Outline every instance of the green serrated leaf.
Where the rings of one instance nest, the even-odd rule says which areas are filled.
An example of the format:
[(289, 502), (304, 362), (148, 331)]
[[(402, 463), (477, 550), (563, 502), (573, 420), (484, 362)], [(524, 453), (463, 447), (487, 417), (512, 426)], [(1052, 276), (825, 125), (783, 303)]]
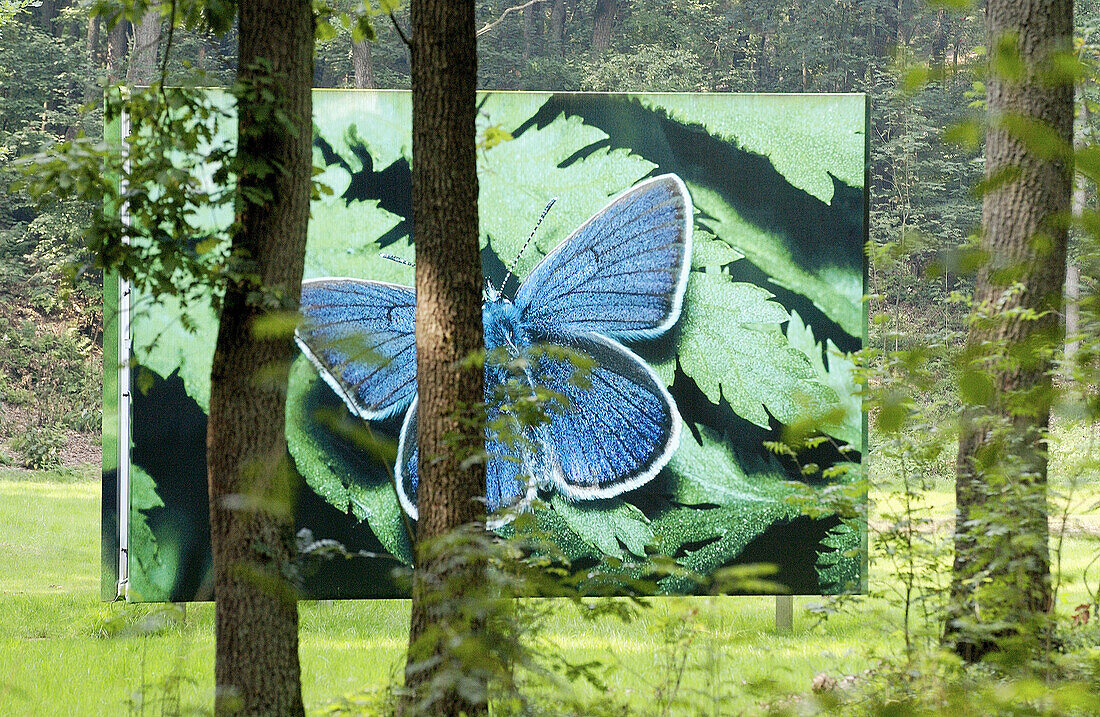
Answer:
[(693, 235), (693, 243), (691, 260), (692, 268), (705, 270), (719, 268), (743, 258), (743, 254), (734, 249), (728, 244), (722, 241), (709, 232), (696, 228)]
[(714, 135), (735, 143), (741, 148), (768, 157), (772, 164), (790, 183), (828, 203), (834, 193), (833, 176), (852, 187), (862, 187), (864, 183), (865, 99), (861, 94), (805, 95), (757, 95), (735, 104), (721, 95), (691, 94), (654, 94), (638, 96), (643, 106), (664, 109), (674, 118), (687, 124), (701, 124)]
[[(677, 563), (699, 575), (707, 576), (735, 559), (750, 542), (766, 530), (777, 520), (793, 517), (794, 510), (777, 502), (763, 502), (703, 509), (693, 508), (673, 508), (652, 521), (659, 551), (667, 554), (667, 549), (694, 543), (704, 543), (701, 547), (692, 549), (677, 557)], [(660, 580), (662, 591), (674, 593), (691, 592), (694, 586), (692, 582), (684, 578), (673, 576)]]
[(618, 498), (590, 503), (572, 502), (556, 493), (550, 501), (553, 509), (575, 533), (607, 555), (614, 557), (623, 557), (623, 552), (620, 543), (632, 554), (641, 557), (645, 557), (645, 546), (653, 541), (654, 535), (644, 514), (636, 507)]
[[(178, 371), (188, 395), (200, 405), (204, 412), (208, 412), (210, 375), (218, 323), (210, 299), (190, 301), (185, 307), (175, 297), (166, 297), (160, 305), (149, 307), (143, 297), (135, 296), (132, 312), (132, 328), (135, 358), (144, 366), (163, 377), (167, 377)], [(188, 332), (187, 325), (193, 325), (195, 330)]]
[(145, 511), (164, 507), (164, 503), (157, 493), (155, 481), (138, 465), (130, 464), (129, 561), (129, 590), (131, 599), (139, 601), (165, 601), (170, 599), (178, 569), (178, 550), (173, 550), (171, 545), (161, 545), (149, 524)]
[[(399, 224), (402, 218), (379, 207), (376, 201), (347, 204), (337, 197), (314, 203), (309, 229), (309, 241), (305, 267), (305, 279), (329, 276), (346, 276), (371, 279), (409, 286), (414, 284), (415, 276), (413, 267), (380, 257), (383, 251), (375, 239)], [(403, 239), (385, 248), (385, 253), (411, 261), (416, 260), (413, 246)]]
[(556, 196), (559, 200), (541, 223), (535, 242), (540, 252), (526, 251), (517, 265), (516, 276), (525, 277), (541, 258), (539, 252), (546, 254), (607, 203), (611, 197), (647, 176), (656, 165), (624, 150), (598, 149), (580, 160), (561, 166), (569, 158), (579, 151), (607, 139), (607, 135), (599, 129), (583, 124), (579, 118), (561, 116), (543, 128), (530, 128), (515, 139), (501, 143), (484, 153), (478, 166), (480, 188), (479, 217), (483, 245), (490, 243), (502, 260), (508, 262), (518, 254), (548, 200)]
[(854, 521), (845, 521), (829, 531), (821, 543), (824, 547), (832, 549), (821, 552), (816, 564), (822, 594), (836, 594), (859, 591), (862, 587), (866, 554), (864, 545), (865, 541), (865, 528)]
[[(406, 564), (412, 564), (412, 549), (390, 470), (395, 450), (391, 443), (387, 453), (384, 442), (375, 440), (366, 424), (353, 419), (340, 405), (324, 404), (328, 395), (313, 366), (302, 356), (291, 367), (287, 396), (286, 433), (288, 446), (300, 472), (313, 490), (338, 509), (351, 512), (361, 520), (365, 520), (386, 550)], [(341, 426), (340, 419), (349, 421)]]
[(842, 419), (828, 421), (820, 427), (825, 433), (857, 448), (862, 447), (863, 427), (862, 401), (859, 388), (855, 381), (855, 364), (828, 339), (824, 347), (815, 340), (812, 328), (804, 323), (797, 311), (792, 311), (787, 333), (789, 343), (808, 357), (818, 379), (833, 390), (838, 398), (838, 406), (842, 412)]
[(314, 117), (315, 133), (326, 140), (337, 154), (355, 171), (362, 169), (362, 160), (350, 147), (361, 144), (368, 149), (375, 170), (379, 171), (400, 159), (411, 160), (411, 95), (405, 91), (360, 93), (320, 92), (314, 94)]
[(685, 435), (678, 450), (674, 453), (666, 469), (672, 474), (669, 497), (674, 503), (685, 505), (709, 505), (732, 506), (748, 503), (781, 502), (791, 493), (781, 466), (772, 458), (739, 459), (734, 453), (731, 444), (711, 428), (699, 428), (703, 440), (701, 445), (690, 435)]
[[(700, 428), (701, 443), (686, 434), (667, 467), (670, 507), (657, 515), (652, 522), (657, 550), (662, 554), (673, 556), (683, 567), (705, 576), (736, 558), (745, 546), (778, 520), (789, 519), (798, 515), (798, 509), (787, 499), (797, 492), (775, 458), (737, 451), (723, 436), (708, 428)], [(671, 576), (662, 581), (662, 589), (671, 592), (692, 591), (691, 581)]]
[(764, 231), (742, 217), (716, 193), (706, 188), (687, 182), (696, 207), (703, 215), (700, 223), (741, 253), (751, 262), (765, 271), (776, 284), (807, 297), (830, 318), (839, 324), (844, 331), (853, 336), (861, 336), (863, 328), (863, 278), (860, 272), (828, 264), (807, 267), (795, 260), (787, 239)]
[[(738, 415), (762, 427), (768, 427), (768, 412), (783, 423), (789, 423), (808, 414), (819, 415), (837, 401), (836, 394), (818, 380), (807, 357), (790, 346), (777, 325), (790, 319), (787, 310), (771, 300), (772, 295), (763, 288), (750, 284), (733, 282), (723, 275), (692, 272), (688, 282), (679, 326), (678, 359), (685, 373), (692, 377), (707, 397), (716, 404), (723, 396)], [(675, 358), (653, 366), (660, 377), (671, 386), (675, 365)]]

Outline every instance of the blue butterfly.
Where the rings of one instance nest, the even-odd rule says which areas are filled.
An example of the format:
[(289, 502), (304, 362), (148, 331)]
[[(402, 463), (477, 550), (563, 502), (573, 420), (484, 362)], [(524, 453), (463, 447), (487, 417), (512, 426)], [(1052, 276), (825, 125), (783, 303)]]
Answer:
[[(501, 386), (510, 381), (560, 397), (545, 410), (545, 420), (516, 429), (526, 439), (518, 443), (487, 432), (486, 509), (491, 513), (539, 490), (555, 489), (573, 501), (609, 498), (641, 486), (658, 474), (679, 445), (682, 420), (670, 394), (650, 366), (620, 342), (654, 339), (673, 327), (680, 315), (690, 266), (693, 216), (691, 198), (679, 177), (670, 174), (648, 179), (618, 195), (539, 262), (511, 300), (488, 284), (482, 312), (487, 355), (503, 355), (507, 360), (485, 361), (487, 419), (491, 426), (512, 415), (499, 397)], [(417, 414), (414, 325), (416, 299), (414, 289), (382, 282), (345, 278), (321, 278), (303, 282), (301, 304), (302, 322), (295, 335), (299, 347), (353, 413), (371, 422), (405, 411), (395, 468), (396, 493), (409, 516), (417, 518)], [(576, 380), (574, 363), (554, 347), (591, 358), (585, 381)]]

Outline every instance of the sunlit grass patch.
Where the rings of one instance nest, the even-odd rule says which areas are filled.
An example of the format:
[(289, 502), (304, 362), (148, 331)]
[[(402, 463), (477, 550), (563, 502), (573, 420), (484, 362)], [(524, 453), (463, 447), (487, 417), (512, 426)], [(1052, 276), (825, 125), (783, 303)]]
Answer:
[[(213, 605), (189, 604), (185, 612), (175, 606), (110, 604), (99, 602), (99, 482), (58, 475), (0, 475), (0, 682), (0, 702), (6, 714), (50, 715), (142, 713), (193, 713), (209, 709), (213, 698)], [(551, 612), (545, 624), (547, 643), (573, 661), (597, 660), (606, 666), (606, 681), (618, 697), (645, 711), (668, 689), (669, 670), (684, 665), (679, 694), (703, 704), (720, 698), (723, 712), (757, 712), (760, 701), (791, 692), (805, 693), (820, 672), (836, 676), (862, 673), (882, 657), (899, 655), (902, 643), (900, 607), (883, 597), (862, 597), (818, 626), (805, 609), (823, 598), (795, 597), (795, 630), (779, 634), (774, 627), (774, 597), (652, 598), (631, 624), (608, 618), (592, 622), (566, 602), (542, 603)], [(410, 614), (406, 600), (303, 602), (300, 607), (303, 692), (308, 709), (315, 712), (343, 696), (381, 688), (400, 675)], [(1100, 549), (1100, 535), (1074, 528), (1064, 540), (1058, 610), (1063, 625), (1088, 594), (1081, 574)], [(923, 496), (937, 530), (946, 531), (953, 504), (952, 490), (941, 485)], [(886, 561), (872, 564), (871, 588), (878, 592), (897, 581)], [(893, 497), (873, 493), (873, 520), (882, 521), (885, 509), (897, 510)], [(1087, 586), (1097, 590), (1100, 570), (1094, 565)], [(576, 686), (581, 697), (600, 699), (591, 688)], [(1079, 495), (1100, 497), (1099, 489), (1088, 485)], [(685, 631), (693, 635), (688, 649), (678, 643)]]

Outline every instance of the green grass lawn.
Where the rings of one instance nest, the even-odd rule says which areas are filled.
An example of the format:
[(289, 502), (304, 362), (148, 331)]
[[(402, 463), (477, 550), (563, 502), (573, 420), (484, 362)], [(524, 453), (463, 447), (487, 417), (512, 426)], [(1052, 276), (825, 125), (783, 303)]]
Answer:
[[(0, 715), (83, 715), (199, 713), (213, 702), (213, 612), (210, 604), (188, 605), (185, 617), (158, 607), (100, 603), (99, 598), (99, 486), (89, 471), (40, 474), (0, 471), (0, 684)], [(641, 706), (651, 706), (673, 650), (660, 631), (694, 609), (700, 631), (684, 689), (697, 696), (736, 692), (735, 704), (752, 714), (759, 685), (771, 685), (781, 691), (806, 691), (814, 675), (824, 672), (836, 676), (863, 671), (879, 656), (896, 655), (901, 650), (900, 609), (886, 598), (860, 598), (858, 606), (811, 630), (814, 620), (804, 609), (818, 598), (795, 598), (796, 618), (792, 635), (775, 634), (772, 598), (736, 597), (729, 598), (657, 599), (633, 624), (587, 622), (566, 604), (552, 618), (548, 629), (559, 648), (574, 659), (599, 659), (616, 668), (611, 683)], [(408, 604), (403, 601), (335, 601), (301, 603), (301, 653), (306, 709), (315, 713), (342, 695), (386, 685), (400, 665), (407, 632)], [(1096, 532), (1076, 531), (1066, 539), (1059, 609), (1065, 615), (1086, 598), (1080, 572), (1100, 549)], [(951, 500), (946, 488), (928, 496), (938, 518), (949, 515)], [(886, 564), (872, 571), (872, 590), (888, 593)], [(1088, 504), (1094, 508), (1100, 493), (1094, 489)], [(1094, 565), (1091, 579), (1094, 586), (1100, 569)]]

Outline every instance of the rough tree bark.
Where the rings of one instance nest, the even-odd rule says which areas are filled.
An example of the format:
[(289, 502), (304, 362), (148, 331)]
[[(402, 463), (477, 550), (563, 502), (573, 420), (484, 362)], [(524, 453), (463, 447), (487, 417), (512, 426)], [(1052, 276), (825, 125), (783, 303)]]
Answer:
[[(985, 153), (987, 178), (1000, 178), (984, 196), (982, 246), (990, 260), (978, 276), (963, 379), (970, 404), (964, 411), (957, 462), (957, 508), (950, 618), (944, 636), (962, 658), (972, 661), (1011, 644), (1032, 655), (1042, 646), (1046, 614), (1051, 605), (1046, 498), (1047, 463), (1044, 443), (1052, 397), (1050, 352), (1062, 342), (1059, 318), (1066, 258), (1065, 214), (1070, 206), (1071, 176), (1066, 149), (1072, 146), (1073, 90), (1070, 78), (1056, 79), (1048, 61), (1052, 52), (1071, 50), (1073, 0), (989, 0), (987, 11), (987, 46), (995, 49), (1002, 40), (1014, 43), (1024, 68), (1021, 78), (1011, 79), (990, 73), (986, 95), (990, 122)], [(1037, 123), (1048, 127), (1064, 143), (1064, 147), (1037, 147), (1022, 139), (1021, 128)], [(1026, 314), (1033, 311), (1041, 317), (1031, 321)], [(999, 621), (1014, 627), (993, 629)]]
[(597, 57), (603, 54), (609, 48), (614, 17), (618, 5), (617, 0), (597, 0), (594, 11), (594, 26), (591, 47), (593, 56)]
[[(484, 520), (485, 463), (479, 461), (463, 463), (463, 457), (484, 449), (484, 424), (468, 411), (484, 401), (482, 369), (459, 368), (459, 362), (483, 348), (482, 311), (483, 281), (479, 254), (475, 138), (476, 42), (473, 0), (413, 0), (411, 61), (413, 140), (412, 185), (416, 251), (416, 332), (418, 407), (418, 484), (417, 568), (414, 575), (406, 684), (413, 696), (409, 704), (424, 700), (423, 688), (447, 663), (429, 663), (441, 645), (424, 637), (430, 625), (445, 625), (455, 609), (455, 598), (439, 600), (429, 576), (440, 574), (443, 560), (430, 549), (430, 542), (461, 527)], [(435, 698), (429, 710), (436, 715), (480, 714), (487, 706), (451, 689)], [(460, 567), (473, 575), (448, 575), (450, 579), (476, 579), (477, 565)]]
[(147, 86), (151, 84), (156, 73), (157, 65), (157, 59), (161, 37), (161, 14), (158, 6), (152, 6), (142, 17), (140, 21), (133, 29), (133, 45), (130, 55), (130, 60), (127, 72), (127, 83), (132, 86)]
[(354, 79), (354, 87), (358, 89), (375, 89), (376, 85), (373, 73), (373, 66), (370, 43), (367, 39), (357, 42), (353, 42), (351, 51)]
[[(233, 236), (233, 252), (244, 254), (251, 277), (230, 283), (226, 290), (212, 368), (207, 450), (216, 608), (216, 714), (303, 715), (299, 670), (296, 596), (283, 571), (293, 555), (293, 502), (298, 482), (289, 462), (283, 430), (286, 392), (286, 370), (296, 351), (290, 336), (268, 337), (254, 333), (255, 321), (272, 311), (296, 311), (302, 278), (311, 184), (311, 91), (314, 33), (312, 6), (309, 0), (240, 0), (238, 79), (246, 89), (238, 102), (238, 227)], [(265, 92), (275, 93), (273, 102), (262, 99)]]

